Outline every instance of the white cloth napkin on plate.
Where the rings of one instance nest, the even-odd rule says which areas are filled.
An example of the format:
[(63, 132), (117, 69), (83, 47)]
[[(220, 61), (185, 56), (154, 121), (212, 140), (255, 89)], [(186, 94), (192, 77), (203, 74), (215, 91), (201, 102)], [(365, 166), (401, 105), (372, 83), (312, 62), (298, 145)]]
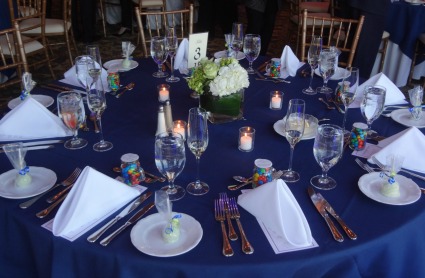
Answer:
[(306, 219), (298, 203), (284, 181), (280, 179), (278, 179), (262, 185), (248, 192), (243, 194), (238, 197), (238, 204), (253, 215), (265, 225), (270, 232), (275, 233), (286, 239), (291, 245), (299, 247), (308, 246), (312, 245), (313, 240), (310, 228)]
[(187, 74), (189, 73), (188, 66), (188, 58), (189, 46), (189, 42), (187, 38), (184, 38), (181, 42), (177, 50), (174, 62), (174, 69), (178, 69), (181, 74)]
[(0, 121), (0, 141), (9, 141), (26, 140), (48, 138), (72, 136), (72, 132), (66, 127), (58, 116), (52, 113), (44, 106), (30, 96), (28, 97), (12, 110), (5, 115)]
[(368, 162), (373, 163), (372, 156), (379, 160), (382, 164), (386, 164), (386, 158), (389, 154), (400, 155), (405, 157), (402, 167), (409, 170), (416, 171), (421, 173), (425, 173), (425, 136), (418, 128), (414, 127), (409, 127), (403, 131), (398, 133), (379, 142), (378, 146), (383, 148), (377, 152), (368, 159)]
[[(69, 70), (64, 73), (64, 79), (60, 80), (60, 82), (75, 86), (82, 88), (82, 87), (77, 78), (75, 67), (75, 65), (69, 69)], [(107, 81), (107, 77), (108, 73), (102, 66), (101, 77), (102, 82), (105, 92), (110, 92), (111, 90)], [(84, 90), (86, 89), (84, 88), (83, 88)]]
[(300, 63), (299, 59), (296, 56), (293, 52), (290, 46), (286, 45), (283, 50), (281, 57), (281, 70), (280, 77), (282, 78), (286, 78), (289, 76), (295, 76), (297, 71), (304, 63)]
[(404, 104), (409, 103), (405, 99), (404, 95), (399, 89), (385, 74), (381, 72), (373, 76), (358, 87), (357, 91), (357, 95), (355, 100), (350, 106), (350, 108), (359, 108), (363, 97), (366, 86), (379, 85), (385, 87), (386, 89), (385, 105), (389, 105)]
[(53, 224), (53, 235), (71, 239), (85, 229), (93, 227), (114, 212), (121, 208), (131, 200), (140, 194), (138, 190), (105, 175), (88, 166), (86, 166), (56, 214)]

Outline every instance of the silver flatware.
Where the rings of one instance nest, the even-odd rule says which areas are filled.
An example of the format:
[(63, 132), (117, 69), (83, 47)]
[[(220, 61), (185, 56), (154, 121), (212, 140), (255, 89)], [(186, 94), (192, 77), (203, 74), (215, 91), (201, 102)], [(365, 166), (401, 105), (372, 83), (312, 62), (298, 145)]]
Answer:
[(327, 108), (327, 109), (332, 110), (336, 109), (335, 108), (335, 107), (328, 105), (330, 104), (323, 99), (324, 98), (319, 97), (318, 100), (325, 104)]
[(160, 177), (153, 174), (149, 172), (144, 171), (145, 175), (147, 175), (153, 179), (154, 179), (154, 181), (164, 182), (167, 180), (163, 177)]
[[(49, 149), (54, 148), (54, 145), (39, 145), (41, 146), (36, 146), (26, 147), (27, 152), (28, 151), (32, 150), (36, 150)], [(4, 153), (4, 150), (2, 149), (1, 148), (0, 153)]]
[[(49, 145), (58, 143), (62, 143), (65, 141), (63, 140), (42, 140), (38, 141), (28, 142), (23, 142), (23, 146), (27, 147), (32, 146), (45, 145)], [(8, 144), (1, 144), (0, 145), (0, 149), (1, 147)], [(19, 142), (15, 142), (13, 143), (17, 143)], [(10, 144), (12, 143), (7, 143)]]
[(219, 199), (221, 207), (225, 210), (224, 211), (226, 218), (228, 226), (228, 235), (230, 240), (234, 241), (238, 239), (238, 236), (235, 231), (231, 221), (229, 209), (229, 204), (228, 197), (226, 193), (219, 193)]
[[(245, 182), (238, 185), (230, 185), (229, 184), (228, 189), (232, 191), (237, 190), (243, 187), (252, 183), (252, 179), (249, 179), (249, 180)], [(272, 173), (272, 176), (273, 180), (280, 178), (282, 176), (283, 172), (284, 171), (280, 170)]]
[(339, 242), (343, 242), (344, 238), (328, 215), (325, 208), (325, 204), (315, 193), (312, 187), (310, 185), (308, 188), (308, 192), (313, 203), (320, 214), (325, 220), (335, 240)]
[(43, 218), (49, 214), (50, 214), (51, 211), (57, 206), (67, 197), (68, 193), (67, 193), (64, 195), (54, 203), (47, 208), (37, 213), (36, 216), (39, 218)]
[(124, 89), (114, 97), (119, 98), (128, 90), (132, 90), (134, 88), (135, 84), (136, 83), (132, 82), (130, 83), (124, 87)]
[(46, 199), (47, 203), (52, 203), (56, 201), (67, 192), (72, 188), (74, 184), (72, 184), (68, 186), (64, 189), (59, 192), (53, 196)]
[(152, 202), (147, 205), (141, 209), (135, 214), (123, 225), (107, 237), (103, 239), (100, 243), (102, 246), (106, 246), (119, 234), (126, 228), (132, 224), (136, 222), (151, 209), (155, 206), (154, 202)]
[(216, 221), (220, 222), (221, 226), (223, 240), (223, 244), (222, 251), (223, 255), (227, 257), (235, 255), (234, 254), (234, 252), (227, 237), (227, 235), (224, 222), (225, 218), (224, 212), (224, 208), (221, 207), (220, 202), (217, 198), (214, 202), (214, 206), (215, 216)]
[(147, 192), (139, 197), (134, 201), (133, 201), (128, 205), (115, 217), (107, 223), (102, 227), (89, 236), (87, 239), (89, 242), (93, 243), (102, 236), (105, 232), (122, 218), (126, 216), (136, 209), (139, 205), (152, 195), (152, 192)]
[(253, 177), (247, 178), (246, 178), (242, 176), (233, 176), (233, 178), (235, 181), (242, 182), (246, 182), (253, 179), (251, 178)]
[(345, 114), (345, 111), (343, 110), (342, 109), (339, 105), (339, 104), (334, 101), (330, 94), (325, 94), (327, 102), (330, 103), (332, 103), (337, 109), (340, 113)]
[(254, 251), (254, 249), (248, 240), (245, 233), (240, 220), (240, 215), (237, 204), (235, 198), (230, 198), (229, 203), (230, 212), (232, 219), (235, 219), (239, 229), (241, 235), (242, 247), (242, 251), (246, 254), (252, 254)]
[[(424, 177), (420, 175), (404, 169), (402, 168), (401, 167), (400, 171), (408, 174), (414, 177), (418, 178), (422, 180), (425, 180), (425, 177)], [(385, 171), (386, 166), (379, 161), (379, 160), (374, 157), (372, 157), (372, 159), (374, 162), (380, 169)]]

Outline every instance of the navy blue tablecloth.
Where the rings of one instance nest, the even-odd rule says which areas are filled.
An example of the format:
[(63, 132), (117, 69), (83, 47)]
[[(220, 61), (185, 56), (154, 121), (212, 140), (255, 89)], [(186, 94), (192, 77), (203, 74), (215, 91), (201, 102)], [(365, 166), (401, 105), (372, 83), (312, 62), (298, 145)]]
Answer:
[[(290, 98), (304, 98), (307, 104), (306, 112), (320, 118), (330, 118), (330, 123), (341, 124), (343, 115), (334, 110), (326, 110), (317, 95), (307, 96), (301, 93), (301, 89), (307, 86), (309, 79), (302, 77), (290, 78), (291, 84), (256, 81), (254, 76), (250, 76), (250, 88), (245, 90), (245, 107), (244, 120), (218, 125), (209, 124), (210, 139), (208, 148), (201, 158), (201, 179), (210, 185), (210, 192), (203, 196), (188, 195), (173, 204), (173, 211), (189, 214), (199, 221), (203, 229), (203, 237), (199, 245), (189, 252), (176, 257), (164, 258), (153, 257), (139, 252), (130, 242), (130, 228), (122, 233), (107, 247), (87, 242), (86, 238), (93, 230), (73, 242), (55, 236), (40, 226), (53, 217), (54, 213), (46, 219), (38, 219), (34, 214), (47, 206), (46, 202), (40, 201), (24, 211), (18, 207), (22, 200), (0, 198), (0, 277), (237, 277), (363, 277), (425, 277), (425, 201), (421, 199), (411, 205), (393, 206), (379, 203), (367, 197), (359, 190), (357, 182), (365, 172), (358, 167), (349, 149), (345, 151), (343, 159), (328, 173), (338, 181), (336, 189), (321, 192), (358, 236), (356, 242), (346, 238), (343, 243), (336, 242), (332, 237), (325, 223), (314, 207), (307, 193), (310, 178), (321, 171), (313, 156), (313, 140), (303, 140), (295, 146), (293, 168), (301, 173), (301, 181), (288, 185), (305, 214), (319, 247), (306, 250), (275, 255), (256, 219), (242, 208), (241, 219), (248, 237), (255, 249), (254, 255), (242, 254), (240, 240), (231, 243), (236, 255), (227, 259), (221, 254), (222, 242), (220, 224), (214, 220), (213, 203), (219, 192), (227, 192), (230, 197), (237, 197), (241, 192), (227, 191), (227, 185), (234, 183), (232, 175), (251, 175), (255, 158), (269, 158), (276, 169), (287, 169), (289, 156), (289, 145), (285, 139), (274, 131), (273, 124), (284, 116)], [(27, 165), (49, 168), (56, 172), (59, 180), (63, 179), (76, 167), (90, 166), (112, 177), (117, 176), (111, 169), (118, 165), (122, 154), (130, 152), (139, 154), (142, 168), (150, 172), (158, 173), (154, 163), (154, 135), (156, 130), (158, 105), (156, 87), (165, 81), (151, 76), (157, 67), (151, 59), (138, 60), (140, 66), (129, 72), (121, 74), (121, 83), (136, 82), (135, 89), (127, 92), (119, 99), (112, 96), (107, 97), (108, 106), (103, 117), (104, 137), (115, 145), (113, 149), (103, 153), (93, 152), (91, 145), (99, 140), (98, 133), (80, 131), (80, 135), (89, 140), (89, 147), (72, 152), (60, 145), (50, 150), (29, 151), (26, 157)], [(189, 97), (190, 92), (184, 80), (171, 84), (171, 100), (174, 119), (186, 120), (189, 108), (197, 106), (198, 101)], [(255, 147), (253, 152), (245, 153), (238, 150), (238, 129), (243, 126), (250, 126), (256, 129)], [(388, 118), (381, 117), (373, 123), (373, 128), (384, 136), (390, 136), (406, 128)], [(175, 183), (184, 186), (195, 179), (196, 173), (195, 157), (188, 150), (185, 168)], [(281, 111), (269, 110), (269, 93), (272, 89), (284, 91), (284, 105)], [(346, 126), (350, 128), (353, 122), (364, 121), (358, 109), (350, 109)], [(13, 168), (5, 155), (0, 155), (1, 173)], [(165, 184), (157, 183), (146, 185), (151, 192), (157, 190)], [(35, 88), (34, 93), (56, 95), (53, 91)], [(322, 79), (315, 76), (313, 83), (314, 88), (322, 84)], [(425, 187), (425, 182), (414, 179), (420, 186)], [(336, 81), (331, 81), (330, 85), (335, 89)], [(262, 62), (260, 58), (253, 66)]]

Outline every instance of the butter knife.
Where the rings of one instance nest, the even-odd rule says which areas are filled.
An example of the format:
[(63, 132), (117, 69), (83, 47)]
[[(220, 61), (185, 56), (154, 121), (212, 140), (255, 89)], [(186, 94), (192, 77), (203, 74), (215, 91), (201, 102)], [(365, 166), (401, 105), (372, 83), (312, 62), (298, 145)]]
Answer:
[[(23, 146), (27, 147), (31, 146), (44, 145), (54, 144), (58, 143), (62, 143), (65, 141), (63, 140), (40, 140), (42, 141), (25, 142), (23, 142)], [(2, 147), (7, 144), (0, 144), (0, 147)], [(16, 143), (20, 143), (18, 142), (10, 142), (12, 143), (7, 143), (9, 144)]]
[(147, 192), (125, 207), (116, 217), (111, 220), (106, 224), (88, 237), (87, 240), (92, 243), (93, 243), (107, 230), (121, 219), (130, 213), (135, 209), (143, 202), (152, 195), (152, 192)]
[[(54, 146), (52, 145), (39, 145), (41, 146), (36, 146), (26, 147), (26, 149), (27, 151), (32, 150), (48, 149), (54, 148)], [(0, 153), (4, 153), (4, 152), (3, 148), (1, 151), (0, 149)]]
[(145, 214), (151, 209), (155, 206), (154, 202), (151, 202), (140, 210), (134, 215), (123, 225), (107, 237), (103, 239), (100, 243), (102, 246), (106, 246), (120, 233), (126, 228), (132, 224), (136, 222)]
[(326, 200), (320, 193), (317, 193), (316, 196), (324, 202), (326, 211), (327, 211), (336, 219), (343, 229), (350, 239), (355, 240), (357, 239), (357, 236), (345, 223), (335, 211)]
[(327, 212), (326, 213), (325, 205), (324, 201), (318, 197), (314, 190), (310, 185), (308, 188), (308, 192), (313, 203), (318, 211), (325, 220), (335, 240), (339, 242), (343, 242), (344, 238), (336, 227), (332, 220), (330, 218)]

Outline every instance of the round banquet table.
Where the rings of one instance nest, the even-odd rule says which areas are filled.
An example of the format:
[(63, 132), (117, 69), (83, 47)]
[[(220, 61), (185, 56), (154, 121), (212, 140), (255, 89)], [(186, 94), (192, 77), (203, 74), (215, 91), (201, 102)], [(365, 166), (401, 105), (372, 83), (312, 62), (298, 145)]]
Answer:
[[(284, 117), (289, 99), (302, 97), (306, 102), (306, 112), (320, 118), (329, 118), (331, 123), (341, 125), (343, 115), (334, 110), (326, 110), (324, 105), (318, 101), (318, 95), (308, 96), (301, 93), (301, 89), (308, 86), (309, 77), (290, 77), (291, 84), (257, 81), (254, 74), (250, 79), (251, 84), (245, 91), (245, 119), (225, 124), (209, 124), (209, 145), (200, 162), (200, 177), (210, 185), (210, 192), (202, 196), (186, 195), (183, 199), (173, 203), (173, 210), (191, 215), (201, 224), (203, 231), (202, 241), (192, 250), (179, 256), (164, 258), (150, 256), (138, 251), (130, 241), (130, 228), (126, 230), (106, 247), (87, 242), (87, 236), (110, 220), (112, 216), (73, 242), (55, 236), (40, 225), (54, 217), (56, 210), (44, 220), (34, 215), (48, 204), (41, 200), (26, 210), (18, 208), (22, 200), (0, 198), (0, 277), (237, 277), (351, 277), (425, 277), (425, 202), (422, 197), (415, 203), (403, 206), (395, 206), (379, 203), (367, 197), (359, 190), (358, 179), (366, 173), (355, 162), (350, 150), (346, 149), (341, 161), (328, 172), (339, 183), (334, 190), (320, 192), (358, 236), (356, 241), (347, 238), (341, 243), (335, 241), (321, 216), (316, 210), (307, 193), (310, 178), (321, 171), (313, 156), (313, 140), (302, 140), (295, 147), (293, 166), (301, 175), (300, 181), (288, 185), (304, 213), (319, 247), (289, 253), (275, 254), (255, 218), (241, 207), (241, 220), (248, 238), (256, 251), (251, 255), (242, 254), (240, 240), (231, 243), (236, 255), (226, 258), (221, 254), (222, 240), (220, 224), (214, 220), (213, 201), (222, 192), (227, 192), (230, 197), (237, 197), (241, 191), (227, 191), (227, 185), (234, 183), (232, 175), (252, 175), (254, 159), (259, 158), (270, 159), (276, 169), (287, 169), (289, 156), (289, 143), (273, 130), (273, 124)], [(112, 168), (118, 165), (122, 154), (131, 152), (139, 155), (141, 164), (145, 170), (159, 175), (154, 162), (154, 136), (156, 129), (158, 104), (156, 86), (165, 81), (151, 77), (156, 68), (152, 59), (141, 59), (137, 68), (121, 74), (122, 85), (134, 81), (136, 87), (118, 99), (107, 95), (107, 108), (102, 118), (105, 139), (114, 143), (114, 149), (103, 153), (93, 152), (92, 145), (100, 139), (93, 131), (92, 123), (88, 122), (91, 132), (80, 131), (80, 136), (89, 140), (89, 145), (81, 150), (71, 151), (60, 145), (48, 150), (28, 151), (26, 158), (27, 165), (52, 169), (61, 181), (76, 167), (90, 166), (111, 177), (117, 177)], [(189, 108), (197, 106), (198, 100), (190, 98), (190, 91), (184, 79), (171, 85), (171, 100), (174, 119), (186, 120)], [(238, 129), (244, 125), (257, 129), (254, 150), (247, 153), (238, 151)], [(382, 117), (373, 122), (373, 128), (384, 136), (390, 136), (407, 128), (388, 118)], [(196, 169), (195, 156), (187, 150), (187, 160), (184, 170), (176, 180), (177, 184), (184, 186), (195, 179)], [(284, 103), (281, 111), (269, 110), (269, 93), (272, 89), (284, 91)], [(350, 128), (353, 122), (364, 121), (358, 109), (350, 109), (346, 127)], [(3, 153), (0, 157), (1, 173), (13, 167)], [(32, 93), (56, 96), (56, 91), (36, 87)], [(145, 184), (150, 192), (158, 190), (164, 183)], [(321, 86), (323, 80), (315, 75), (313, 87)], [(266, 57), (261, 57), (253, 64), (257, 67)], [(413, 179), (420, 186), (425, 187), (425, 182)], [(337, 81), (330, 81), (329, 85), (335, 88)], [(124, 223), (120, 221), (111, 232)], [(147, 215), (156, 213), (154, 208)], [(248, 66), (244, 59), (241, 64)]]

